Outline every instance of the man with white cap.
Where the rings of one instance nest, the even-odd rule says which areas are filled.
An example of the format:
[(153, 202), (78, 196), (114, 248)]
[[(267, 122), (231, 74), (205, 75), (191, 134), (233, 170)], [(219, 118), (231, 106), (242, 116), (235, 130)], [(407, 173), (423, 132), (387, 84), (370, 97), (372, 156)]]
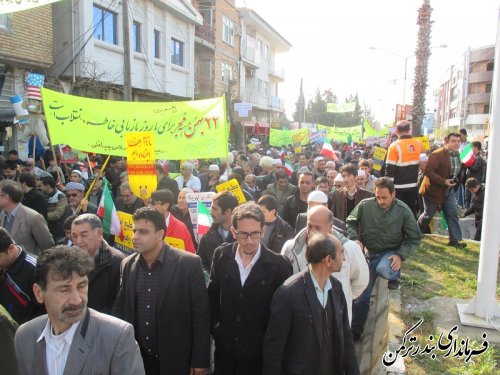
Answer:
[(190, 188), (196, 192), (201, 192), (201, 183), (199, 178), (193, 175), (194, 166), (192, 163), (185, 161), (187, 162), (182, 163), (180, 167), (180, 175), (175, 178), (178, 185), (179, 190), (186, 187)]
[(336, 191), (337, 190), (341, 190), (344, 186), (344, 181), (342, 176), (339, 172), (334, 179), (333, 181), (333, 185), (331, 191), (332, 192)]
[(207, 192), (214, 191), (216, 185), (219, 184), (219, 174), (220, 170), (219, 166), (215, 164), (211, 164), (208, 168), (208, 172), (203, 174), (199, 175), (199, 177), (201, 184), (201, 191), (203, 192)]
[[(286, 242), (283, 247), (281, 254), (290, 260), (292, 264), (294, 274), (305, 270), (307, 266), (307, 261), (305, 255), (305, 250), (309, 239), (314, 232), (327, 233), (332, 233), (341, 242), (344, 249), (345, 259), (339, 272), (332, 273), (332, 276), (341, 282), (346, 299), (349, 318), (350, 322), (352, 318), (352, 301), (362, 294), (368, 284), (369, 278), (369, 270), (363, 253), (359, 245), (355, 242), (350, 240), (341, 233), (335, 229), (334, 218), (333, 213), (322, 203), (318, 203), (307, 211), (307, 226), (298, 233), (295, 238)], [(325, 194), (314, 190), (311, 194), (320, 194)]]

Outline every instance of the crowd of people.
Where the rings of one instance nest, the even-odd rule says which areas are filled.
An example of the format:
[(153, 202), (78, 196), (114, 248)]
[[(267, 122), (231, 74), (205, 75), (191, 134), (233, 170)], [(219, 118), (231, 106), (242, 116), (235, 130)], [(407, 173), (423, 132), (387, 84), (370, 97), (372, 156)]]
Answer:
[[(307, 145), (299, 153), (291, 147), (276, 149), (262, 146), (253, 152), (242, 150), (229, 152), (227, 159), (156, 163), (157, 188), (147, 200), (133, 194), (123, 158), (112, 157), (101, 172), (105, 158), (97, 154), (68, 168), (51, 154), (37, 160), (20, 160), (15, 149), (0, 161), (2, 175), (0, 186), (0, 343), (1, 374), (37, 374), (44, 367), (47, 374), (79, 373), (142, 374), (359, 374), (353, 343), (361, 339), (369, 310), (369, 300), (378, 276), (388, 280), (388, 289), (399, 289), (401, 268), (420, 245), (422, 233), (431, 233), (431, 221), (439, 209), (448, 223), (449, 246), (464, 248), (458, 217), (475, 214), (476, 240), (480, 241), (486, 165), (480, 142), (472, 142), (474, 162), (465, 167), (458, 154), (467, 144), (466, 130), (446, 135), (443, 146), (435, 145), (427, 152), (419, 140), (411, 136), (411, 124), (403, 120), (396, 125), (396, 139), (390, 144), (384, 166), (375, 171), (371, 147), (333, 144), (335, 157), (322, 156), (321, 145)], [(102, 220), (97, 214), (105, 186), (109, 183), (116, 210), (133, 215), (133, 251), (130, 255), (115, 248), (114, 238), (104, 231)], [(214, 192), (210, 212), (213, 222), (209, 230), (199, 238), (193, 228), (186, 198), (187, 193)], [(230, 191), (215, 192), (217, 184), (234, 179), (239, 183), (246, 204)], [(164, 243), (165, 236), (182, 240), (184, 252)]]

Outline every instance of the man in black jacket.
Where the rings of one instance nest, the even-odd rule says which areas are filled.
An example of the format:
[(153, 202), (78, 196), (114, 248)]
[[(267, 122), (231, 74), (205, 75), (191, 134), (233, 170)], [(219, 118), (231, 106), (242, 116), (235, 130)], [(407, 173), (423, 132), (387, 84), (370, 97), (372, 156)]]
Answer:
[(155, 166), (155, 170), (157, 178), (157, 188), (156, 190), (168, 189), (173, 193), (175, 201), (177, 201), (179, 190), (177, 182), (173, 179), (167, 175), (166, 175), (162, 165), (160, 163), (156, 163)]
[(94, 261), (94, 268), (88, 275), (89, 282), (88, 301), (88, 306), (100, 312), (110, 314), (119, 289), (120, 273), (120, 263), (125, 257), (123, 253), (107, 244), (103, 237), (103, 231), (102, 224), (98, 216), (94, 214), (84, 214), (79, 216), (72, 222), (71, 231), (71, 236), (73, 244), (85, 250)]
[(47, 211), (48, 203), (47, 199), (41, 191), (37, 189), (36, 181), (35, 176), (29, 173), (22, 173), (19, 178), (19, 182), (21, 185), (23, 192), (23, 197), (22, 204), (27, 207), (31, 208), (39, 213), (47, 220)]
[(293, 238), (294, 234), (292, 227), (277, 215), (278, 206), (276, 198), (271, 195), (263, 195), (257, 203), (260, 207), (264, 214), (265, 220), (265, 231), (261, 242), (268, 248), (276, 253), (280, 254), (284, 244), (289, 239)]
[(136, 338), (140, 347), (147, 375), (158, 374), (164, 375), (180, 374), (203, 375), (210, 364), (210, 313), (205, 281), (199, 257), (186, 251), (181, 251), (171, 248), (163, 242), (166, 233), (165, 218), (162, 213), (152, 207), (145, 207), (137, 210), (134, 215), (133, 241), (135, 254), (128, 257), (121, 264), (122, 271), (120, 289), (113, 310), (114, 315), (134, 325)]
[(342, 374), (350, 375), (359, 374), (359, 368), (356, 360), (354, 346), (349, 323), (345, 297), (340, 282), (331, 276), (332, 272), (339, 272), (344, 258), (341, 243), (334, 235), (316, 232), (310, 237), (306, 250), (306, 259), (310, 264), (308, 268), (286, 280), (283, 286), (278, 289), (272, 300), (271, 313), (264, 343), (264, 355), (263, 374), (268, 375), (294, 374), (317, 375)]
[(213, 196), (213, 202), (210, 211), (213, 221), (212, 225), (208, 232), (204, 234), (200, 241), (197, 252), (201, 259), (204, 271), (209, 274), (215, 249), (222, 244), (227, 242), (231, 243), (235, 241), (230, 231), (232, 212), (238, 205), (238, 201), (235, 195), (228, 191), (223, 191)]
[(472, 177), (466, 181), (465, 185), (466, 189), (472, 193), (472, 198), (470, 207), (463, 213), (463, 217), (465, 217), (473, 213), (474, 213), (475, 217), (475, 222), (476, 232), (473, 240), (481, 241), (482, 223), (484, 205), (485, 193), (485, 189), (484, 184), (481, 184), (478, 180)]
[(299, 174), (298, 188), (295, 193), (291, 196), (287, 198), (283, 212), (283, 219), (294, 228), (298, 214), (302, 213), (307, 211), (307, 198), (309, 194), (313, 189), (313, 174), (310, 172), (304, 172)]
[(19, 245), (15, 244), (11, 236), (5, 229), (0, 227), (0, 304), (3, 305), (12, 317), (18, 324), (22, 324), (44, 313), (44, 307), (36, 301), (33, 291), (34, 275), (36, 260), (32, 255), (28, 253)]
[(262, 373), (262, 352), (264, 336), (269, 316), (269, 309), (272, 297), (276, 289), (292, 274), (292, 267), (288, 260), (266, 248), (260, 241), (263, 234), (264, 216), (258, 205), (252, 202), (239, 206), (233, 211), (231, 231), (237, 242), (221, 246), (215, 250), (208, 288), (212, 323), (212, 334), (215, 341), (215, 374), (258, 375)]

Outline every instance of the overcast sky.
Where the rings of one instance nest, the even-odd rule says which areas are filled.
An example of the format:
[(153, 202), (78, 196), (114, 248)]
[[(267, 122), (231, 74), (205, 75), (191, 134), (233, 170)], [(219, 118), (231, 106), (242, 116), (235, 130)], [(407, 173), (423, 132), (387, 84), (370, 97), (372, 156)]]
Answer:
[[(406, 104), (411, 103), (415, 61), (414, 56), (418, 28), (416, 24), (417, 12), (423, 0), (347, 0), (343, 1), (323, 0), (296, 1), (290, 0), (236, 0), (237, 6), (252, 8), (294, 46), (290, 51), (282, 55), (281, 62), (285, 69), (285, 81), (280, 87), (280, 95), (286, 102), (287, 115), (291, 118), (299, 92), (300, 78), (304, 79), (306, 102), (313, 96), (318, 86), (321, 91), (331, 88), (341, 102), (347, 95), (358, 93), (361, 101), (371, 107), (379, 121), (386, 123), (394, 117), (394, 105), (403, 101), (403, 90), (405, 57), (408, 57), (406, 93)], [(437, 88), (450, 65), (462, 62), (464, 53), (469, 47), (475, 48), (494, 44), (496, 40), (499, 0), (431, 0), (433, 25), (432, 29), (431, 46), (447, 45), (447, 48), (433, 48), (429, 65), (429, 93)], [(427, 109), (434, 110), (434, 104), (432, 100), (427, 100)]]

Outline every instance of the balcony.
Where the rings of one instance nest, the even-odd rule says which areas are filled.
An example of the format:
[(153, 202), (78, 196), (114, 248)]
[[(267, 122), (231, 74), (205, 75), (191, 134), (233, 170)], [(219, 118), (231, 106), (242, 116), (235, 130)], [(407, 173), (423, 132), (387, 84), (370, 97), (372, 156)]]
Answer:
[(284, 100), (276, 96), (271, 96), (270, 99), (269, 106), (272, 111), (283, 112), (285, 108), (284, 109), (285, 105)]
[(276, 82), (284, 82), (284, 68), (270, 67), (268, 73), (271, 78), (272, 79)]
[(215, 44), (215, 30), (213, 26), (204, 22), (203, 25), (195, 27), (195, 36), (196, 36), (210, 43), (211, 44)]
[(493, 76), (493, 71), (484, 71), (480, 72), (474, 72), (469, 74), (468, 78), (468, 82), (469, 84), (483, 82), (492, 82)]
[(247, 36), (243, 38), (242, 45), (242, 60), (246, 66), (257, 70), (260, 66), (260, 52), (256, 48), (256, 42), (255, 38), (253, 38), (247, 35)]
[(490, 102), (491, 93), (478, 93), (474, 94), (469, 94), (467, 97), (467, 103), (470, 104), (489, 104)]

